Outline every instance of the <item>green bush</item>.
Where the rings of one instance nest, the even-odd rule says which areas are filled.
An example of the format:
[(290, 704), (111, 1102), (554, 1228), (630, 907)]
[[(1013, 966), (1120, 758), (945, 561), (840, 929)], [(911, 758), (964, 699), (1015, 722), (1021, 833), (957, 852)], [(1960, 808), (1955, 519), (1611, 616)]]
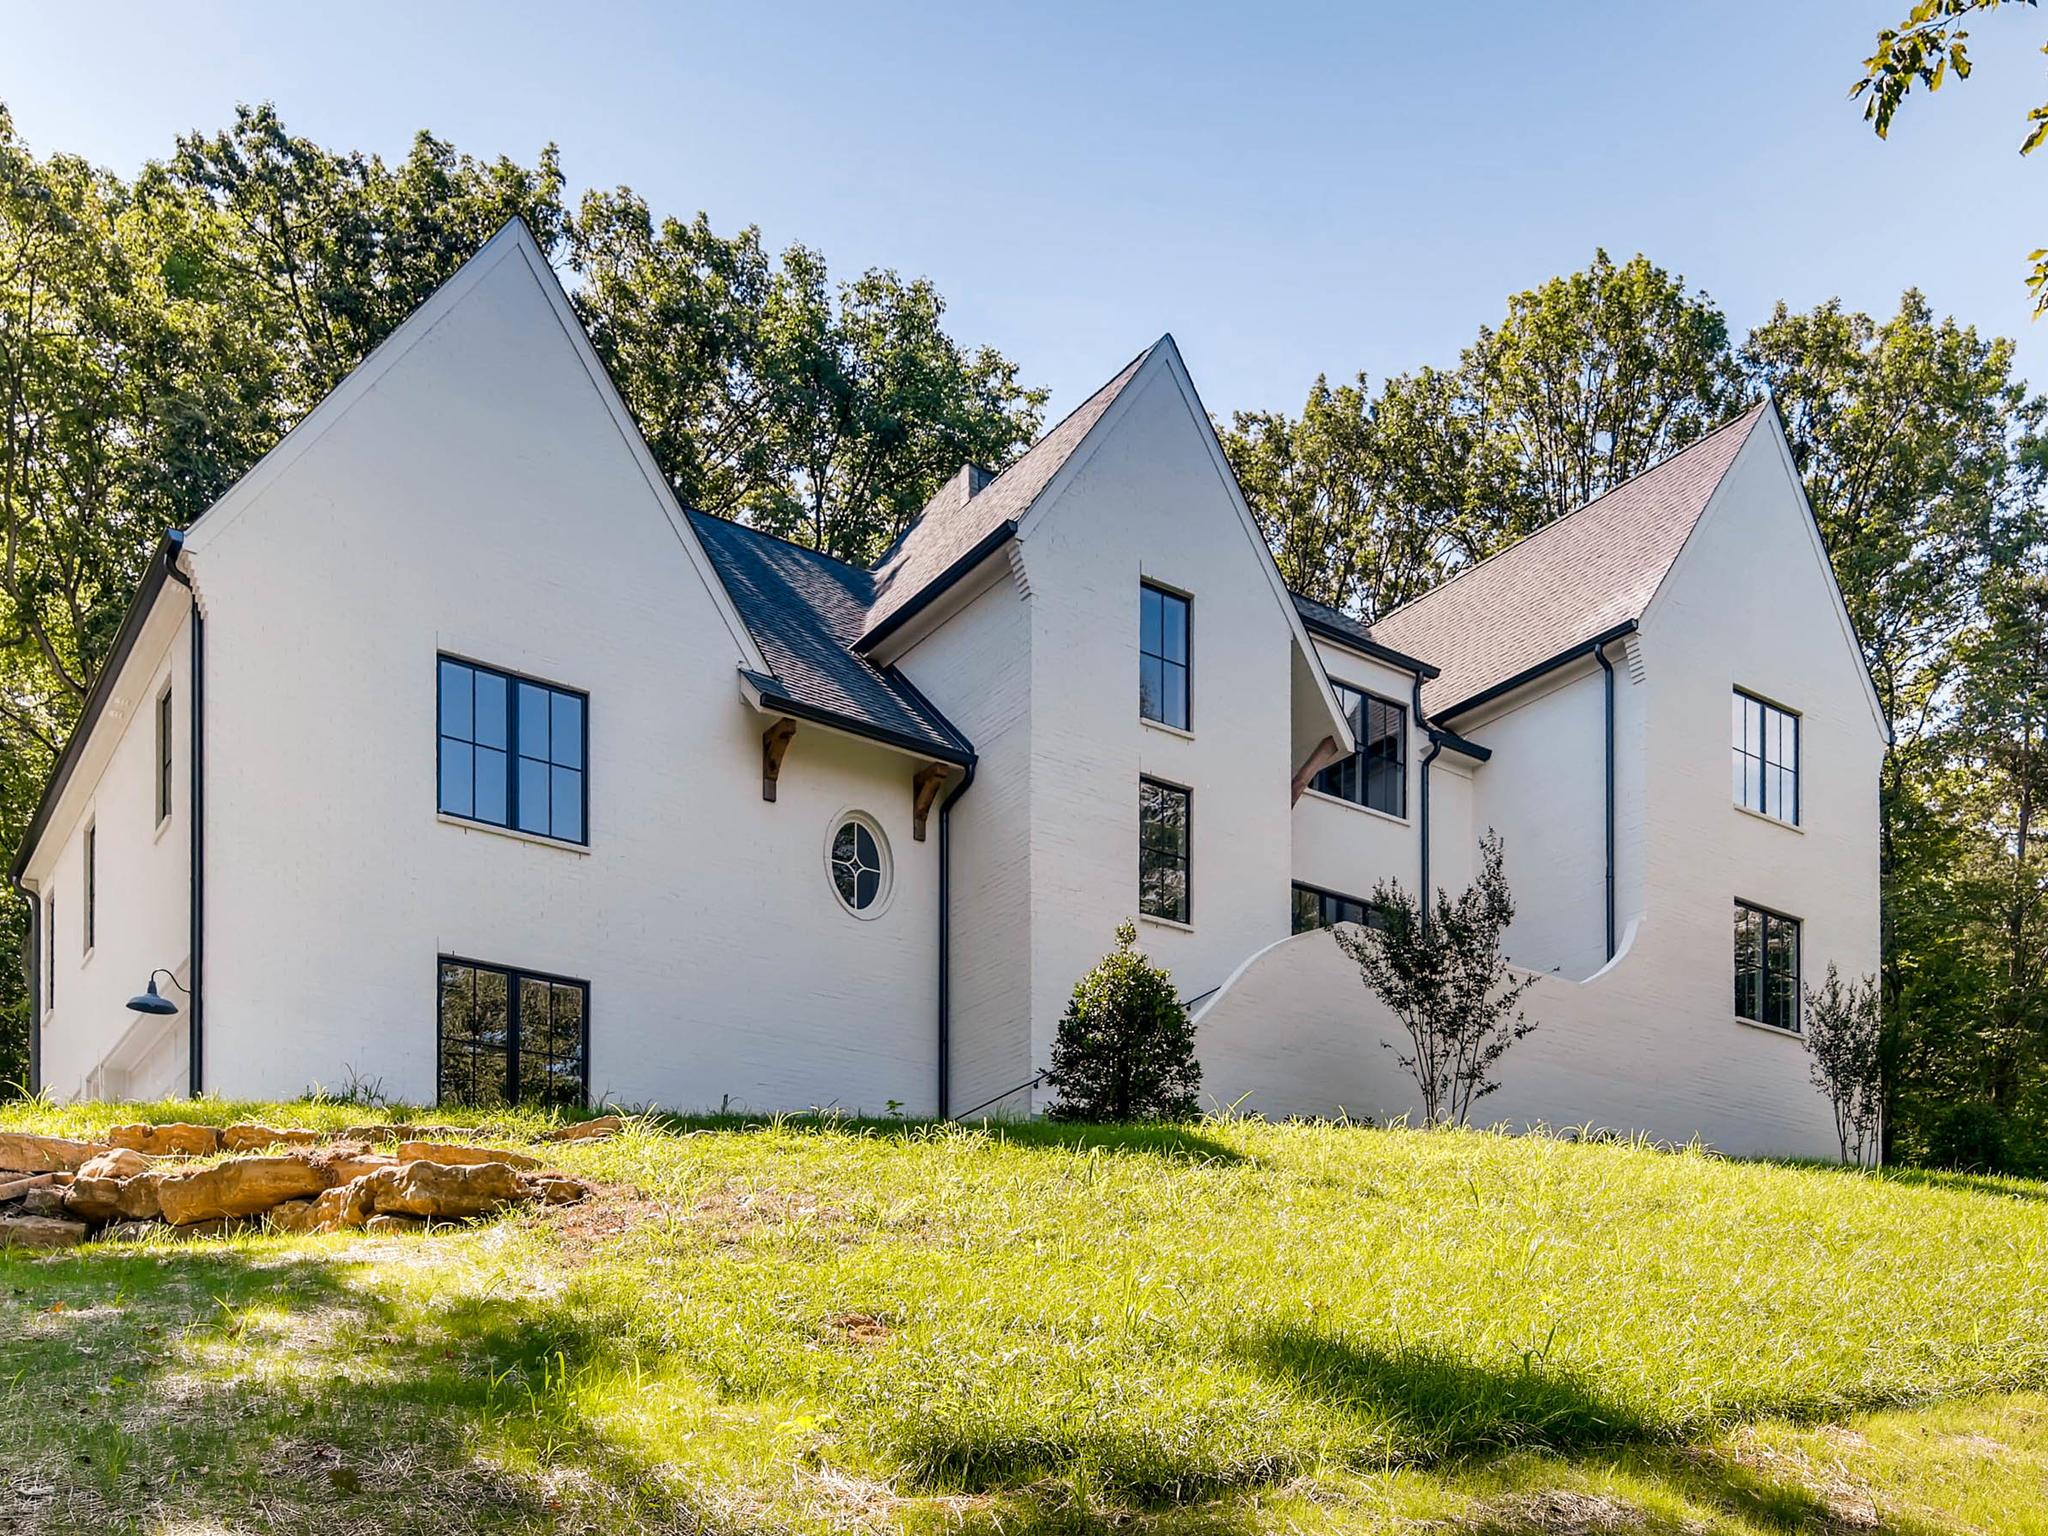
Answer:
[(1051, 1118), (1072, 1121), (1174, 1120), (1195, 1114), (1201, 1070), (1194, 1056), (1194, 1031), (1167, 971), (1151, 964), (1135, 946), (1135, 926), (1127, 920), (1117, 930), (1117, 946), (1078, 982), (1058, 1030), (1046, 1082), (1058, 1092)]
[(2012, 1165), (2009, 1125), (2005, 1116), (1993, 1105), (1979, 1101), (1966, 1101), (1952, 1104), (1936, 1116), (1928, 1130), (1927, 1162), (1935, 1166), (1970, 1172), (1994, 1173), (2008, 1171)]

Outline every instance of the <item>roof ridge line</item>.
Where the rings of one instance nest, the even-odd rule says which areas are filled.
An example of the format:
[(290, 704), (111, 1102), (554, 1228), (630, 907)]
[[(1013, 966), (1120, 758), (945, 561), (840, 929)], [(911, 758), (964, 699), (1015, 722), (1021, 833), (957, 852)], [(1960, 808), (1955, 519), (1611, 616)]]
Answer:
[(1608, 487), (1592, 498), (1554, 518), (1452, 574), (1437, 585), (1376, 617), (1370, 623), (1382, 623), (1446, 590), (1461, 579), (1598, 505), (1610, 497), (1671, 464), (1762, 411), (1772, 403), (1767, 394), (1764, 399), (1713, 427), (1696, 439), (1625, 479)]

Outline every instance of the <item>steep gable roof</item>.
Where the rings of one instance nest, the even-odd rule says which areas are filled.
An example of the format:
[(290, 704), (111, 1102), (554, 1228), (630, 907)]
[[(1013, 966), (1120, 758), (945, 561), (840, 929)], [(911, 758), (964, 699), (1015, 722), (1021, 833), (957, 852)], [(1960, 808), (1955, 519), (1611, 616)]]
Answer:
[(941, 487), (907, 531), (873, 571), (875, 595), (865, 632), (870, 639), (919, 595), (992, 538), (1011, 530), (1063, 467), (1155, 349), (1148, 347), (1002, 472), (977, 491), (975, 471), (964, 471)]
[(1443, 716), (1531, 669), (1641, 617), (1726, 472), (1770, 407), (1761, 403), (1637, 476), (1478, 563), (1373, 623), (1369, 633), (1377, 642), (1436, 663), (1441, 675), (1425, 686), (1425, 708)]
[(767, 663), (767, 674), (749, 674), (756, 688), (850, 731), (952, 761), (966, 761), (974, 755), (968, 741), (895, 669), (877, 667), (853, 652), (874, 596), (874, 576), (869, 572), (710, 514), (692, 511), (688, 518)]

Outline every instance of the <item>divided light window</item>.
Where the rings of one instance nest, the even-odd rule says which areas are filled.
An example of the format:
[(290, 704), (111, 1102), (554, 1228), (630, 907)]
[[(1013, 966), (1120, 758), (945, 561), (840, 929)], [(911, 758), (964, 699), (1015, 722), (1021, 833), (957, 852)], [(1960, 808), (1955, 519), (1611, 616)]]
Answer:
[(1318, 772), (1311, 786), (1322, 793), (1398, 817), (1406, 818), (1406, 709), (1401, 705), (1341, 684), (1333, 684), (1339, 703), (1343, 707), (1358, 745), (1356, 752)]
[(157, 700), (155, 721), (156, 739), (156, 819), (159, 824), (170, 816), (172, 809), (172, 753), (173, 739), (172, 690), (167, 687)]
[(1738, 901), (1734, 906), (1735, 1013), (1739, 1018), (1795, 1032), (1800, 1028), (1799, 996), (1800, 980), (1800, 921)]
[(1147, 584), (1141, 584), (1141, 654), (1140, 695), (1141, 717), (1183, 730), (1190, 729), (1189, 671), (1190, 603), (1187, 597)]
[(1183, 923), (1191, 922), (1191, 790), (1149, 778), (1140, 778), (1139, 904), (1142, 915)]
[(86, 827), (83, 842), (83, 922), (82, 927), (83, 953), (90, 954), (96, 945), (96, 851), (97, 839), (96, 824)]
[(586, 842), (587, 697), (583, 694), (445, 656), (439, 659), (438, 805), (445, 814), (576, 843)]
[(1798, 776), (1800, 719), (1797, 715), (1737, 690), (1733, 695), (1732, 756), (1734, 799), (1741, 806), (1796, 825), (1800, 820)]
[(58, 959), (57, 922), (57, 903), (54, 895), (46, 903), (44, 917), (48, 931), (46, 944), (47, 956), (43, 1008), (46, 1013), (54, 1008)]
[(539, 1108), (583, 1106), (587, 1095), (588, 983), (441, 957), (438, 978), (438, 1087), (440, 1104), (492, 1108), (511, 1105)]
[(1387, 925), (1385, 915), (1381, 909), (1359, 899), (1297, 883), (1292, 886), (1292, 932), (1297, 934), (1346, 922), (1384, 930)]

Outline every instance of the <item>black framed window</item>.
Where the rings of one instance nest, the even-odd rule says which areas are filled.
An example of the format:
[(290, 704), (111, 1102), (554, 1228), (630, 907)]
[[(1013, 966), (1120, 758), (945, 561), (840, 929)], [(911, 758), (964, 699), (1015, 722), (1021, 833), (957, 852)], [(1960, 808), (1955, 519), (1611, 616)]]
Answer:
[(156, 819), (159, 824), (170, 816), (172, 809), (172, 760), (173, 738), (172, 689), (166, 688), (157, 700), (155, 720), (156, 740)]
[(1796, 825), (1800, 818), (1798, 777), (1800, 716), (1737, 690), (1733, 696), (1732, 745), (1733, 791), (1736, 804)]
[(1339, 684), (1332, 685), (1358, 743), (1356, 752), (1318, 772), (1311, 786), (1323, 793), (1399, 817), (1407, 817), (1406, 709), (1400, 704)]
[(1190, 729), (1190, 599), (1147, 583), (1141, 585), (1141, 641), (1140, 700), (1141, 716), (1182, 730)]
[(47, 930), (46, 943), (46, 969), (43, 1006), (46, 1013), (54, 1008), (58, 965), (57, 916), (57, 901), (53, 895), (45, 904), (44, 919)]
[(508, 1105), (542, 1108), (582, 1106), (587, 1099), (588, 984), (583, 981), (487, 965), (445, 956), (438, 961), (438, 1088), (440, 1104), (489, 1108)]
[(1388, 925), (1381, 909), (1363, 900), (1299, 883), (1292, 885), (1292, 931), (1296, 934), (1347, 922), (1383, 930)]
[(96, 824), (86, 827), (83, 840), (83, 901), (82, 948), (84, 953), (91, 954), (96, 942), (96, 853), (97, 839)]
[(1141, 778), (1139, 795), (1140, 815), (1139, 879), (1140, 912), (1145, 915), (1184, 923), (1191, 922), (1191, 790), (1149, 778)]
[(587, 842), (587, 695), (442, 655), (438, 664), (438, 805), (445, 814), (576, 843)]
[(1801, 925), (1798, 920), (1739, 901), (1734, 904), (1734, 982), (1735, 1014), (1740, 1018), (1792, 1031), (1800, 1030), (1800, 967)]

